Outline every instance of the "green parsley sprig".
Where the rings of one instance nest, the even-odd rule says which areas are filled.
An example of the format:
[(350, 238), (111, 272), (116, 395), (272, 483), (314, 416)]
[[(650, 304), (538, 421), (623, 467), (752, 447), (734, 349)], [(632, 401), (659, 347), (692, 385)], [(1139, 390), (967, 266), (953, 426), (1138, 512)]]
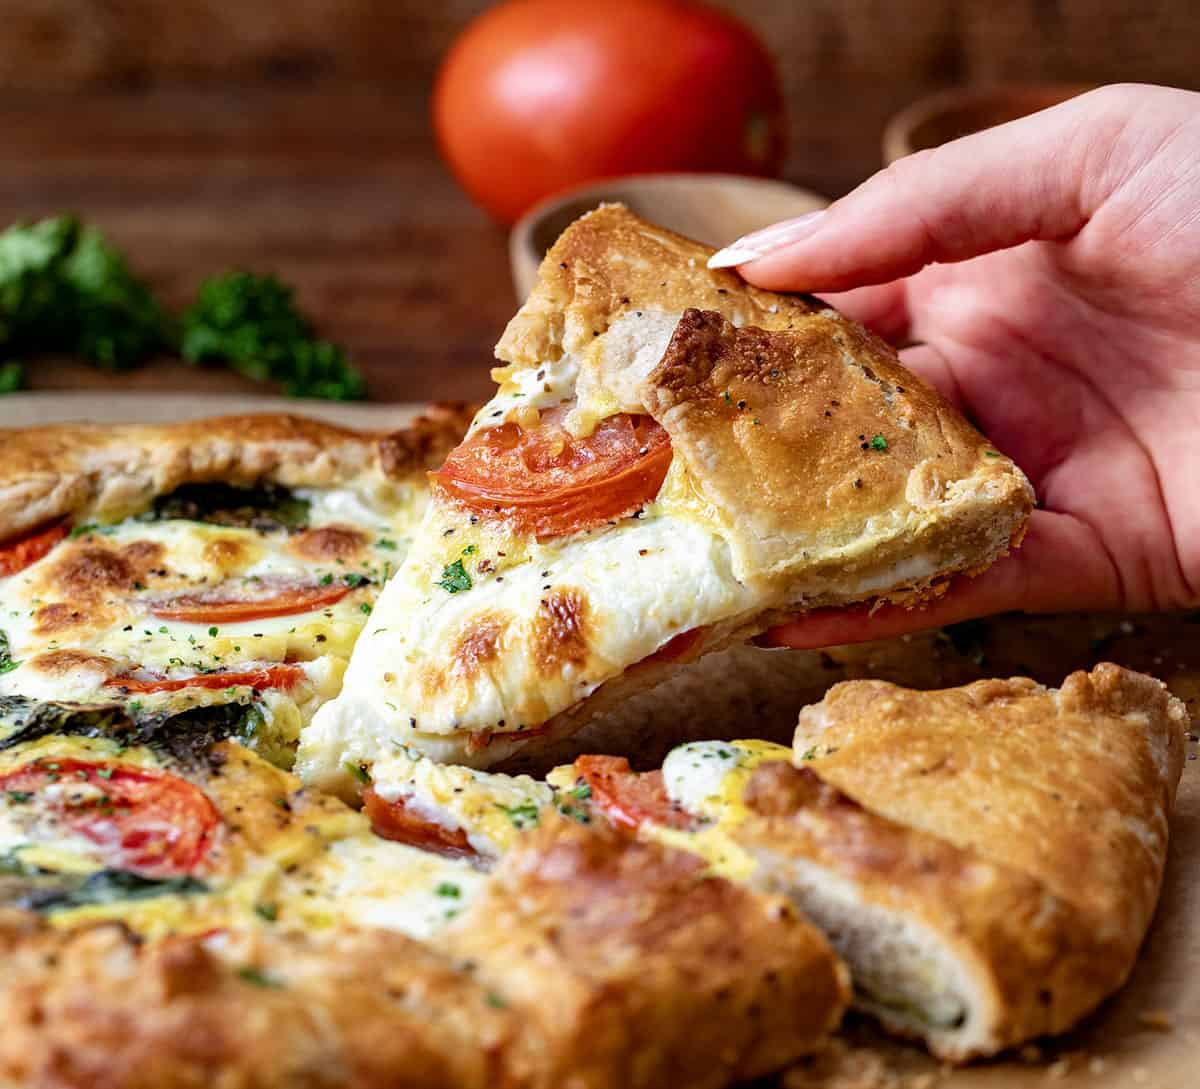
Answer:
[(295, 306), (292, 290), (273, 277), (237, 270), (205, 280), (194, 303), (177, 320), (155, 297), (146, 283), (130, 271), (126, 255), (110, 243), (100, 231), (67, 214), (30, 224), (18, 223), (0, 233), (0, 394), (22, 389), (26, 375), (23, 357), (54, 352), (77, 354), (106, 369), (121, 370), (138, 366), (157, 353), (178, 350), (189, 362), (225, 365), (256, 380), (277, 383), (288, 396), (344, 400), (359, 399), (366, 393), (362, 376), (336, 344), (316, 338), (309, 322)]

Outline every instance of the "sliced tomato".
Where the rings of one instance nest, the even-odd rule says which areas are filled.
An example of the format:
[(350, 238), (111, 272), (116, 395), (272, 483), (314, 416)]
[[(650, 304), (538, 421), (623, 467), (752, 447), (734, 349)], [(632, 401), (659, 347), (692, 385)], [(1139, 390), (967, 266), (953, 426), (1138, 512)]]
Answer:
[(0, 777), (0, 791), (6, 792), (11, 802), (27, 806), (101, 848), (104, 865), (150, 876), (174, 876), (190, 874), (202, 867), (222, 821), (217, 810), (202, 790), (180, 777), (164, 772), (127, 765), (71, 759), (39, 759)]
[(295, 686), (304, 676), (304, 670), (298, 665), (283, 664), (252, 670), (207, 673), (185, 678), (115, 676), (105, 682), (107, 686), (120, 688), (129, 693), (173, 692), (188, 688), (222, 689), (232, 687), (249, 687), (256, 690), (273, 689), (288, 689)]
[(633, 512), (656, 497), (671, 464), (672, 450), (666, 431), (649, 415), (618, 414), (601, 421), (591, 435), (578, 440), (561, 426), (566, 410), (561, 406), (543, 414), (538, 424), (528, 430), (510, 422), (476, 432), (449, 455), (440, 470), (431, 475), (435, 488), (481, 517), (509, 521), (519, 530), (547, 539), (592, 528)]
[(416, 814), (406, 806), (403, 799), (388, 801), (381, 799), (372, 786), (363, 791), (364, 810), (371, 822), (373, 831), (382, 838), (404, 843), (444, 855), (460, 857), (476, 855), (463, 829), (451, 829)]
[(345, 583), (311, 584), (261, 585), (249, 593), (240, 581), (235, 587), (225, 584), (203, 591), (182, 594), (160, 599), (151, 605), (150, 612), (158, 618), (210, 624), (233, 623), (308, 612), (334, 604), (351, 591)]
[(0, 544), (0, 577), (10, 576), (28, 567), (49, 553), (54, 546), (68, 535), (70, 528), (66, 519), (40, 526)]
[(627, 758), (601, 755), (585, 755), (576, 759), (574, 766), (577, 773), (591, 789), (591, 802), (614, 826), (635, 830), (644, 822), (680, 829), (689, 829), (694, 822), (687, 813), (674, 805), (666, 791), (661, 770), (642, 773), (632, 771)]
[(708, 628), (700, 627), (679, 633), (642, 661), (647, 662), (661, 662), (668, 663), (683, 660), (701, 641)]

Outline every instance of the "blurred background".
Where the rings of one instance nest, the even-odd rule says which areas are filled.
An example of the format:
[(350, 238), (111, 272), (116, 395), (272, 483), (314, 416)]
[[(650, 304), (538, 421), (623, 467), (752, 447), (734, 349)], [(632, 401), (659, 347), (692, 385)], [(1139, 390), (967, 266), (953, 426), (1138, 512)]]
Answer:
[[(0, 225), (71, 210), (100, 226), (171, 307), (190, 299), (204, 276), (234, 265), (277, 274), (289, 283), (321, 334), (342, 344), (363, 370), (372, 399), (415, 400), (485, 396), (492, 345), (515, 306), (504, 230), (471, 202), (440, 160), (429, 120), (431, 88), (440, 59), (471, 19), (490, 6), (480, 0), (269, 0), (240, 4), (218, 0), (0, 0)], [(881, 139), (886, 121), (912, 102), (940, 89), (998, 83), (1099, 83), (1131, 79), (1200, 88), (1200, 4), (1189, 0), (730, 0), (715, 5), (740, 17), (774, 54), (785, 94), (787, 150), (782, 176), (829, 198), (842, 194), (881, 165)], [(65, 357), (29, 367), (33, 388), (260, 389), (248, 379), (227, 371), (196, 370), (169, 358), (115, 377)]]

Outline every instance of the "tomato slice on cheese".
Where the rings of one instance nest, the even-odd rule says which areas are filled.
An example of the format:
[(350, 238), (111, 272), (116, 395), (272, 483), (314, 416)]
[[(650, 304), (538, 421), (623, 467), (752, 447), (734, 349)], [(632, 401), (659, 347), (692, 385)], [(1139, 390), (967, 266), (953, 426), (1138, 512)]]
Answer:
[(521, 530), (546, 539), (592, 528), (632, 512), (656, 498), (670, 465), (673, 453), (667, 432), (649, 415), (618, 414), (601, 421), (590, 436), (577, 439), (563, 428), (564, 407), (545, 412), (536, 426), (527, 429), (511, 422), (476, 432), (449, 455), (442, 468), (430, 477), (439, 491), (483, 518), (502, 518)]
[(304, 678), (304, 671), (299, 665), (282, 664), (253, 670), (206, 673), (186, 678), (115, 676), (106, 681), (106, 686), (119, 688), (129, 693), (137, 694), (178, 691), (189, 688), (223, 689), (233, 687), (249, 687), (256, 690), (292, 688)]
[(56, 544), (67, 536), (70, 528), (66, 520), (61, 520), (50, 524), (37, 527), (22, 535), (0, 544), (0, 577), (10, 576), (19, 572), (45, 556)]
[(150, 876), (183, 876), (200, 869), (214, 841), (221, 822), (217, 809), (200, 789), (180, 777), (165, 772), (126, 765), (70, 759), (42, 759), (0, 776), (0, 791), (5, 791), (10, 804), (29, 806), (36, 815), (42, 815), (99, 847), (105, 865)]
[(422, 817), (408, 808), (402, 799), (388, 801), (381, 798), (371, 786), (363, 791), (364, 811), (370, 820), (374, 832), (381, 837), (449, 856), (472, 856), (476, 854), (469, 842), (465, 831), (460, 828), (451, 829)]
[(635, 830), (644, 822), (680, 829), (689, 829), (693, 824), (693, 818), (674, 804), (667, 793), (661, 770), (642, 773), (632, 771), (627, 758), (601, 755), (585, 755), (576, 759), (574, 766), (577, 774), (591, 788), (591, 802), (614, 826)]
[(350, 587), (343, 583), (332, 582), (328, 584), (293, 584), (262, 592), (247, 593), (243, 587), (220, 586), (204, 591), (176, 595), (156, 601), (150, 607), (151, 614), (159, 618), (204, 624), (234, 623), (309, 612), (334, 604), (350, 593)]

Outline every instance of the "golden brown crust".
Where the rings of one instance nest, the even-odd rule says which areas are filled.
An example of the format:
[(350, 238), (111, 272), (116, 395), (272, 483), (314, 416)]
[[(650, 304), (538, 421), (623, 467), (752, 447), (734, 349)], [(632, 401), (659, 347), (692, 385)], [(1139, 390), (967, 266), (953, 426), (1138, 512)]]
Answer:
[(319, 1089), (326, 1086), (522, 1089), (652, 1089), (665, 1084), (704, 1089), (775, 1068), (811, 1050), (839, 1019), (848, 993), (843, 969), (821, 938), (781, 903), (702, 876), (692, 859), (595, 829), (554, 821), (515, 850), (454, 928), (426, 946), (382, 930), (236, 931), (138, 944), (120, 926), (108, 925), (71, 933), (51, 932), (19, 915), (0, 920), (0, 947), (7, 968), (0, 984), (0, 1076), (30, 1088), (168, 1089), (220, 1083), (223, 1089)]
[(1093, 929), (1072, 904), (1049, 893), (1039, 880), (1014, 868), (989, 861), (977, 852), (871, 812), (819, 779), (814, 771), (771, 762), (757, 770), (747, 790), (747, 805), (759, 817), (748, 821), (736, 832), (738, 840), (762, 861), (754, 882), (764, 888), (785, 892), (788, 886), (787, 860), (800, 860), (854, 886), (857, 904), (895, 912), (938, 936), (938, 943), (966, 967), (975, 991), (974, 1023), (924, 1033), (878, 1009), (891, 1030), (924, 1036), (936, 1054), (955, 1061), (1008, 1048), (1033, 1037), (1064, 1032), (1125, 981), (1142, 936)]
[(855, 587), (867, 583), (892, 591), (906, 579), (885, 574), (919, 562), (916, 581), (985, 565), (1005, 551), (1032, 509), (1032, 493), (1024, 477), (941, 397), (903, 369), (890, 348), (830, 310), (815, 314), (787, 333), (736, 327), (716, 312), (686, 310), (663, 357), (648, 379), (648, 408), (669, 432), (676, 457), (683, 459), (691, 478), (732, 528), (742, 577), (792, 575), (801, 571), (821, 599), (855, 597)]
[(12, 916), (0, 930), (6, 973), (0, 992), (0, 1077), (29, 1089), (185, 1089), (218, 1084), (224, 1089), (332, 1089), (348, 1085), (405, 1089), (461, 1089), (509, 1084), (495, 1078), (497, 1052), (518, 1028), (512, 1013), (489, 1004), (487, 991), (454, 963), (401, 935), (381, 931), (291, 932), (242, 931), (141, 944), (116, 923), (64, 934)]
[(933, 834), (1039, 879), (1053, 894), (1076, 905), (1094, 926), (1127, 936), (1135, 950), (1153, 912), (1160, 886), (1168, 836), (1168, 817), (1182, 769), (1186, 710), (1158, 680), (1105, 662), (1090, 672), (1073, 672), (1056, 691), (1024, 678), (986, 680), (936, 692), (918, 692), (875, 680), (834, 685), (823, 701), (802, 711), (795, 741), (797, 754), (813, 751), (808, 763), (822, 778), (878, 814)]
[(689, 307), (715, 311), (736, 324), (779, 330), (800, 328), (809, 317), (829, 308), (810, 296), (773, 294), (750, 286), (731, 270), (707, 270), (706, 263), (714, 250), (681, 235), (643, 221), (620, 204), (607, 204), (575, 221), (560, 237), (541, 264), (538, 281), (525, 304), (509, 323), (496, 348), (497, 358), (519, 366), (535, 366), (585, 348), (623, 313), (650, 310), (681, 312)]
[(1106, 663), (1089, 672), (1073, 673), (1057, 691), (1023, 678), (984, 681), (936, 692), (917, 692), (880, 681), (843, 682), (801, 713), (795, 743), (802, 774), (771, 766), (757, 772), (746, 801), (757, 815), (736, 834), (764, 863), (757, 877), (766, 888), (779, 889), (787, 882), (781, 861), (798, 861), (848, 883), (860, 903), (883, 907), (926, 927), (968, 970), (982, 1020), (961, 1034), (929, 1032), (925, 1039), (939, 1055), (956, 1059), (993, 1052), (1039, 1034), (1062, 1032), (1123, 983), (1131, 970), (1157, 901), (1166, 858), (1169, 814), (1182, 768), (1186, 710), (1159, 681)]
[(809, 1051), (838, 1023), (848, 995), (845, 973), (823, 939), (780, 900), (756, 896), (723, 880), (707, 878), (695, 857), (632, 841), (607, 828), (554, 820), (523, 841), (508, 855), (484, 894), (440, 944), (453, 954), (477, 962), (476, 976), (510, 1000), (530, 1031), (516, 1051), (517, 1082), (534, 1085), (718, 1087), (768, 1072)]
[(0, 472), (0, 540), (69, 514), (77, 518), (125, 516), (184, 483), (216, 481), (248, 485), (263, 480), (293, 487), (350, 484), (373, 475), (396, 479), (434, 467), (459, 440), (471, 418), (466, 406), (435, 406), (408, 427), (392, 433), (354, 431), (300, 416), (273, 414), (221, 417), (159, 426), (66, 424), (5, 431), (0, 439), (6, 452)]

